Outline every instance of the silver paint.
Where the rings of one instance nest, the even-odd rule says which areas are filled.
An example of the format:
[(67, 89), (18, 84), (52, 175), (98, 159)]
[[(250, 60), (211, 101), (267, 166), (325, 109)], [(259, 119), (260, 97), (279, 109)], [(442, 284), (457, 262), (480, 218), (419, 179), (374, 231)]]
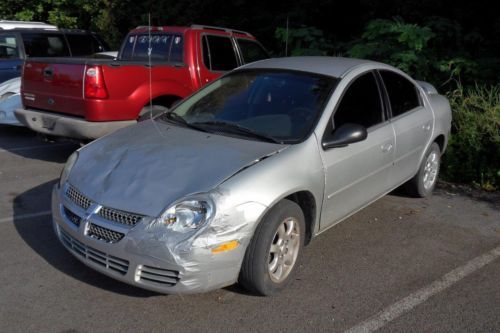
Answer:
[[(61, 204), (77, 210), (65, 196), (64, 191), (56, 186), (53, 192), (53, 208), (54, 228), (60, 237), (61, 229), (79, 242), (108, 255), (128, 260), (130, 264), (126, 275), (118, 275), (75, 254), (84, 263), (103, 273), (125, 282), (147, 289), (168, 293), (182, 293), (203, 292), (236, 283), (244, 254), (256, 227), (263, 217), (277, 202), (297, 192), (303, 192), (313, 199), (315, 214), (308, 222), (314, 236), (336, 224), (390, 191), (415, 175), (430, 144), (441, 134), (446, 145), (451, 119), (449, 103), (430, 86), (419, 84), (400, 71), (387, 65), (369, 61), (341, 58), (313, 57), (296, 57), (261, 61), (247, 65), (242, 68), (280, 68), (313, 72), (342, 78), (332, 95), (312, 134), (300, 144), (282, 145), (209, 134), (156, 121), (148, 121), (118, 131), (84, 147), (69, 176), (69, 182), (83, 194), (100, 205), (147, 216), (142, 223), (124, 231), (125, 237), (116, 243), (110, 244), (88, 237), (64, 217)], [(340, 148), (324, 150), (321, 145), (321, 139), (338, 101), (351, 81), (364, 72), (381, 68), (399, 73), (414, 83), (422, 96), (423, 106), (401, 116), (368, 129), (368, 138), (364, 141)], [(172, 204), (191, 195), (207, 196), (216, 204), (215, 217), (200, 229), (182, 233), (168, 230), (156, 219)], [(151, 285), (138, 279), (138, 273), (143, 265), (179, 271), (179, 282), (174, 286)], [(215, 254), (210, 251), (219, 245), (234, 240), (238, 241), (240, 246), (233, 250)]]

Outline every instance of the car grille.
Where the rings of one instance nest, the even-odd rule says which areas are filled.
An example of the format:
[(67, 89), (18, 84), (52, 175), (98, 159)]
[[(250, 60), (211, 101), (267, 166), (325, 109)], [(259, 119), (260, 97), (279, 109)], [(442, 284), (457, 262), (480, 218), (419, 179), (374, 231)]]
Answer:
[(100, 226), (92, 223), (90, 223), (89, 228), (87, 232), (87, 235), (93, 238), (100, 240), (102, 240), (109, 243), (114, 243), (120, 240), (124, 237), (124, 234), (119, 232), (114, 231)]
[(143, 283), (155, 285), (162, 285), (175, 286), (179, 279), (179, 272), (177, 271), (170, 270), (158, 268), (143, 265), (138, 267), (138, 275), (140, 279)]
[[(99, 210), (98, 215), (107, 220), (125, 225), (125, 226), (132, 227), (141, 221), (144, 216), (123, 211), (107, 207), (103, 207)], [(89, 208), (94, 202), (82, 194), (71, 185), (69, 183), (66, 192), (66, 196), (73, 202), (77, 205), (85, 210)]]
[(72, 211), (65, 207), (63, 207), (64, 213), (69, 221), (73, 223), (74, 225), (79, 226), (81, 221), (81, 218), (76, 214), (72, 212)]
[(66, 196), (77, 205), (81, 207), (85, 210), (89, 208), (93, 203), (92, 201), (83, 195), (79, 192), (71, 185), (70, 184), (67, 188), (66, 192)]
[(60, 239), (65, 246), (73, 253), (82, 258), (86, 261), (94, 263), (101, 266), (106, 269), (123, 275), (127, 273), (129, 266), (129, 262), (125, 260), (109, 255), (105, 253), (92, 248), (78, 241), (72, 237), (60, 228), (59, 229)]
[(98, 213), (102, 217), (105, 219), (129, 226), (134, 226), (142, 220), (143, 216), (122, 211), (106, 207), (102, 207)]

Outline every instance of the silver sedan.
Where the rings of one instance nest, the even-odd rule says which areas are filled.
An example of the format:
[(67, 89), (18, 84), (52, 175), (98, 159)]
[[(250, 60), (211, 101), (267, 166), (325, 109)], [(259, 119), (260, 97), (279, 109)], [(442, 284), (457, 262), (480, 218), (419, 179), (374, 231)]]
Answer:
[(188, 293), (208, 291), (238, 282), (251, 291), (265, 296), (276, 293), (290, 283), (304, 248), (313, 238), (402, 184), (413, 195), (423, 197), (430, 195), (436, 183), (441, 158), (447, 143), (451, 120), (450, 103), (428, 83), (415, 81), (404, 73), (388, 65), (364, 60), (322, 57), (295, 57), (260, 61), (240, 68), (215, 81), (163, 114), (95, 141), (80, 149), (70, 157), (53, 192), (52, 203), (54, 228), (62, 244), (83, 263), (115, 279), (143, 288), (165, 293)]

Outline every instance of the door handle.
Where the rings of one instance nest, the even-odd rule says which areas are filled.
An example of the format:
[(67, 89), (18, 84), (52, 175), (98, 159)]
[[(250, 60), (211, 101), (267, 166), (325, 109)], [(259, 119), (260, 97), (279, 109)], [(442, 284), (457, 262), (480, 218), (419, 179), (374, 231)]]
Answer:
[(431, 129), (431, 125), (430, 124), (426, 124), (422, 126), (422, 130), (427, 131), (429, 131)]
[(381, 151), (385, 153), (388, 152), (390, 152), (392, 150), (393, 146), (390, 142), (389, 144), (383, 144), (381, 147)]

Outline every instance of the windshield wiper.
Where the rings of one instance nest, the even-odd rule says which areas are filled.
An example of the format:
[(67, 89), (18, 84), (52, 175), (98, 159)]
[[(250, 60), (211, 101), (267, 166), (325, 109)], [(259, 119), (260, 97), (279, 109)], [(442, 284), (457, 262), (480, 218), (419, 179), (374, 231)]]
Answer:
[(259, 132), (255, 131), (251, 129), (232, 122), (218, 121), (206, 121), (202, 122), (196, 122), (192, 124), (197, 126), (201, 125), (205, 125), (226, 128), (238, 133), (245, 134), (249, 135), (262, 140), (274, 143), (282, 144), (282, 142), (269, 135)]
[(166, 120), (174, 123), (182, 125), (189, 128), (204, 132), (210, 132), (204, 128), (195, 125), (190, 123), (187, 121), (181, 116), (173, 112), (166, 112), (160, 117), (162, 118), (166, 118)]

